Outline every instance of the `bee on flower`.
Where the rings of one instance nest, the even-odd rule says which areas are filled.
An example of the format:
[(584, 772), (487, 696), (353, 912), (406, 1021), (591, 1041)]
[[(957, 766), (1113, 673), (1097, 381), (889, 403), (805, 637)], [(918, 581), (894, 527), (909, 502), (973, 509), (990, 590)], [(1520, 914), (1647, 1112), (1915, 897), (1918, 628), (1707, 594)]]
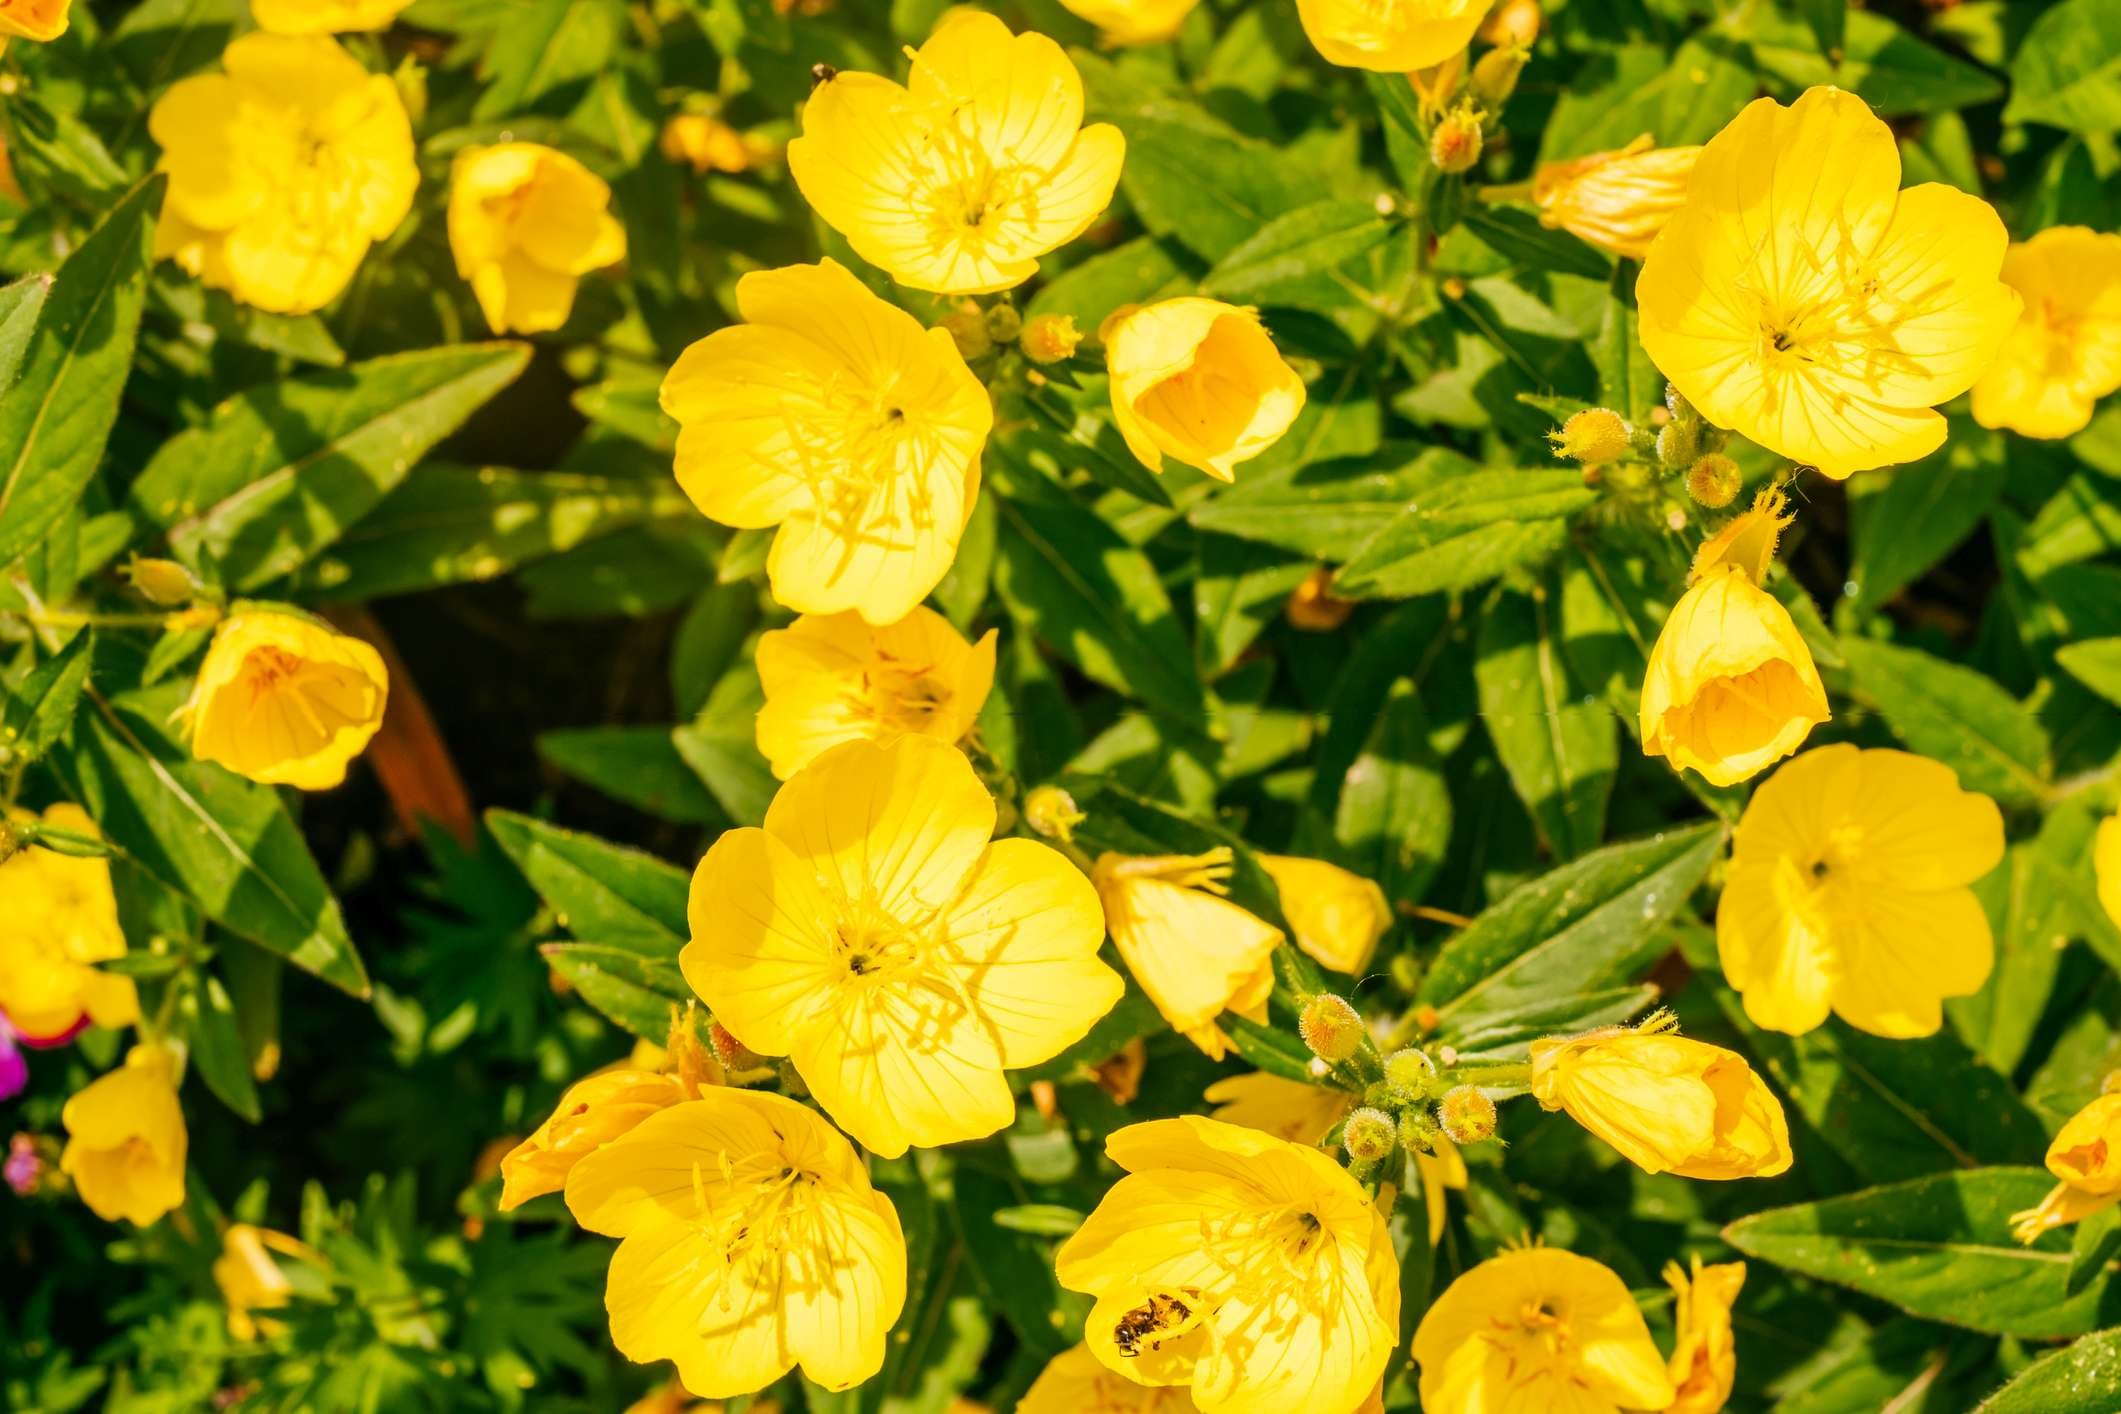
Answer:
[(455, 160), (448, 210), (448, 235), (458, 274), (469, 282), (490, 328), (497, 334), (545, 332), (561, 327), (571, 312), (580, 276), (622, 261), (628, 248), (624, 229), (610, 212), (610, 187), (576, 159), (553, 148), (525, 141), (464, 149)]
[(1200, 0), (1060, 0), (1063, 8), (1099, 28), (1100, 42), (1115, 47), (1130, 47), (1157, 43), (1173, 38)]
[(1224, 897), (1234, 864), (1231, 850), (1221, 847), (1197, 856), (1127, 856), (1106, 852), (1094, 862), (1092, 876), (1112, 938), (1128, 968), (1167, 1022), (1213, 1059), (1222, 1059), (1230, 1042), (1216, 1020), (1225, 1010), (1263, 1023), (1273, 985), (1272, 954), (1283, 941), (1282, 931)]
[(1127, 310), (1107, 320), (1103, 331), (1114, 421), (1131, 451), (1148, 469), (1161, 473), (1167, 455), (1224, 482), (1234, 481), (1235, 466), (1268, 450), (1288, 429), (1305, 405), (1305, 384), (1280, 356), (1256, 311), (1200, 297), (1181, 297)]
[(378, 651), (359, 639), (336, 632), (303, 614), (245, 608), (223, 618), (199, 668), (193, 692), (178, 714), (196, 756), (264, 784), (321, 790), (340, 785), (350, 764), (380, 729), (388, 691), (388, 672)]
[(913, 52), (908, 85), (859, 72), (835, 72), (814, 90), (802, 113), (803, 134), (787, 147), (789, 168), (807, 202), (866, 259), (909, 287), (944, 294), (982, 294), (1011, 288), (1036, 273), (1038, 257), (1081, 236), (1109, 205), (1123, 164), (1124, 138), (1109, 123), (1083, 127), (1082, 81), (1063, 50), (1043, 34), (1013, 35), (998, 18), (963, 8), (947, 14), (926, 43)]
[(1585, 242), (1618, 256), (1641, 260), (1672, 216), (1684, 205), (1690, 176), (1702, 150), (1699, 146), (1657, 148), (1651, 135), (1643, 134), (1620, 150), (1595, 153), (1568, 161), (1541, 164), (1532, 180), (1531, 197), (1543, 226), (1567, 231)]
[[(138, 998), (132, 978), (100, 970), (94, 964), (120, 958), (127, 951), (108, 859), (61, 854), (32, 844), (0, 863), (0, 995), (0, 1022), (32, 1045), (56, 1044), (88, 1024), (117, 1028), (138, 1020)], [(17, 810), (10, 817), (19, 824), (36, 823), (77, 834), (98, 838), (98, 827), (77, 805), (60, 801), (38, 816)]]
[(169, 1051), (158, 1044), (141, 1044), (130, 1050), (125, 1064), (97, 1079), (65, 1101), (61, 1119), (69, 1136), (59, 1164), (89, 1208), (105, 1221), (125, 1220), (144, 1228), (184, 1203), (188, 1133), (177, 1095), (177, 1063)]
[(2009, 246), (2001, 278), (2022, 297), (2024, 308), (1993, 363), (1972, 388), (1972, 412), (1983, 427), (2006, 428), (2031, 437), (2052, 439), (2073, 436), (2089, 425), (2097, 401), (2121, 388), (2121, 237), (2071, 225), (2042, 231), (2026, 242)]
[(2011, 1215), (2013, 1234), (2019, 1242), (2029, 1244), (2051, 1229), (2076, 1223), (2121, 1201), (2121, 1092), (2100, 1094), (2066, 1122), (2052, 1141), (2045, 1156), (2045, 1167), (2059, 1181), (2037, 1207)]
[(1297, 0), (1298, 16), (1307, 35), (1322, 57), (1332, 64), (1395, 74), (1428, 67), (1463, 52), (1488, 15), (1492, 0), (1401, 0), (1381, 5), (1372, 0)]

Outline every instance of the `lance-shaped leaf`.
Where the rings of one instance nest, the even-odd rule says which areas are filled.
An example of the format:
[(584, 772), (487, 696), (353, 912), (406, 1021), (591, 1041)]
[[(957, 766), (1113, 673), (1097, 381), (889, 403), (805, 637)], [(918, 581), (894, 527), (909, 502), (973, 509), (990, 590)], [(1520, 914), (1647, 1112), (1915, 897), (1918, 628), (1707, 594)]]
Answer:
[(1542, 840), (1559, 858), (1577, 858), (1603, 839), (1606, 807), (1619, 761), (1614, 711), (1603, 702), (1590, 700), (1572, 681), (1561, 651), (1558, 607), (1540, 585), (1530, 594), (1502, 593), (1489, 603), (1479, 622), (1475, 671), (1482, 716), (1514, 788), (1530, 812)]
[(684, 872), (647, 854), (511, 812), (495, 810), (486, 814), (488, 829), (565, 928), (577, 935), (615, 944), (647, 944), (673, 958), (689, 932), (686, 916), (689, 881)]
[(539, 950), (556, 972), (567, 979), (588, 1003), (627, 1032), (661, 1045), (669, 1038), (673, 1009), (681, 1010), (694, 996), (672, 959), (646, 956), (632, 944), (550, 943)]
[(1577, 472), (1485, 469), (1438, 479), (1418, 490), (1396, 516), (1350, 557), (1334, 580), (1334, 592), (1348, 598), (1406, 597), (1471, 587), (1518, 565), (1542, 559), (1558, 550), (1565, 541), (1567, 518), (1597, 498)]
[(1918, 650), (1852, 637), (1842, 645), (1859, 693), (1874, 703), (1894, 732), (1910, 749), (1953, 767), (1963, 788), (1987, 794), (2006, 804), (2037, 800), (2046, 791), (2051, 751), (2047, 734), (2033, 714), (1991, 679), (1970, 668), (1940, 660)]
[(60, 651), (39, 664), (0, 701), (0, 759), (36, 760), (63, 736), (72, 722), (88, 675), (92, 654), (92, 633), (85, 631), (78, 633)]
[(2090, 1334), (2065, 1348), (2045, 1354), (2024, 1369), (2016, 1378), (1977, 1407), (1975, 1414), (2107, 1414), (2121, 1407), (2121, 1329)]

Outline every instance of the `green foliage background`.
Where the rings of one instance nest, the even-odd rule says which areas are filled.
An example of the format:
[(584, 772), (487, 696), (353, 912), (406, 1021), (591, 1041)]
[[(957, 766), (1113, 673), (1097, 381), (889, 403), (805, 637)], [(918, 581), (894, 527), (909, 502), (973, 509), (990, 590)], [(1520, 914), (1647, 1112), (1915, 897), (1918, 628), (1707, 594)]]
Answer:
[[(246, 1409), (616, 1409), (661, 1378), (611, 1354), (600, 1309), (606, 1244), (577, 1236), (556, 1197), (501, 1219), (481, 1151), (536, 1126), (566, 1082), (665, 1028), (688, 869), (717, 830), (760, 818), (773, 781), (752, 743), (765, 540), (704, 522), (675, 489), (657, 382), (685, 344), (729, 320), (741, 272), (830, 253), (925, 319), (940, 311), (866, 267), (814, 221), (779, 167), (700, 179), (656, 150), (662, 121), (703, 93), (737, 126), (785, 139), (816, 64), (895, 73), (943, 7), (934, 0), (857, 0), (791, 19), (761, 0), (418, 0), (389, 35), (349, 45), (412, 97), (424, 179), (415, 213), (321, 316), (251, 312), (146, 259), (159, 192), (143, 115), (169, 82), (210, 65), (246, 17), (232, 0), (80, 5), (61, 43), (9, 47), (0, 123), (29, 202), (0, 212), (0, 270), (31, 278), (0, 291), (0, 643), (23, 800), (82, 799), (117, 846), (133, 976), (190, 1034), (191, 1195), (180, 1220), (118, 1232), (74, 1204), (1, 1201), (0, 1405), (19, 1410), (195, 1410), (238, 1388)], [(1111, 54), (1052, 0), (1000, 0), (996, 12), (1073, 46), (1095, 117), (1127, 133), (1122, 198), (1017, 297), (1092, 328), (1118, 304), (1197, 289), (1257, 306), (1311, 386), (1303, 420), (1231, 486), (1141, 472), (1106, 421), (1100, 379), (1030, 390), (1003, 364), (979, 510), (935, 603), (964, 630), (1001, 626), (1002, 669), (980, 736), (1009, 783), (1072, 782), (1092, 846), (1183, 849), (1217, 841), (1332, 858), (1380, 881), (1394, 902), (1477, 921), (1401, 920), (1357, 997), (1375, 1013), (1433, 1003), (1460, 1049), (1507, 1061), (1534, 1035), (1673, 1004), (1690, 1033), (1744, 1050), (1787, 1101), (1799, 1161), (1779, 1180), (1712, 1185), (1640, 1174), (1565, 1119), (1510, 1103), (1436, 1252), (1403, 1220), (1407, 1329), (1451, 1276), (1528, 1231), (1612, 1265), (1668, 1323), (1655, 1272), (1682, 1252), (1753, 1259), (1738, 1317), (1740, 1409), (2088, 1414), (2121, 1408), (2121, 1229), (2103, 1221), (2017, 1249), (2003, 1217), (2040, 1199), (2045, 1139), (2121, 1057), (2121, 938), (2091, 894), (2089, 831), (2115, 801), (2121, 717), (2121, 406), (2063, 445), (1988, 434), (1960, 415), (1937, 457), (1839, 486), (1811, 475), (1778, 581), (1831, 688), (1836, 719), (1812, 739), (1902, 745), (1945, 761), (2007, 811), (2009, 858), (1979, 889), (1998, 939), (1995, 976), (1933, 1039), (1889, 1043), (1834, 1024), (1799, 1039), (1754, 1032), (1718, 977), (1708, 919), (1737, 791), (1708, 790), (1639, 755), (1632, 722), (1644, 659), (1699, 533), (1555, 467), (1542, 439), (1562, 411), (1599, 402), (1643, 418), (1663, 390), (1633, 341), (1632, 270), (1429, 169), (1404, 85), (1319, 63), (1286, 0), (1205, 0), (1174, 44)], [(1871, 101), (1899, 133), (1908, 176), (1986, 194), (2020, 237), (2061, 222), (2114, 229), (2121, 192), (2121, 9), (2107, 0), (1844, 5), (1838, 0), (1559, 0), (1474, 183), (1652, 134), (1664, 145), (1705, 141), (1750, 98), (1834, 81)], [(850, 1395), (776, 1391), (811, 1410), (939, 1410), (963, 1393), (1004, 1408), (1074, 1335), (1085, 1302), (1055, 1287), (1049, 1252), (1103, 1191), (1102, 1134), (1133, 1119), (1197, 1109), (1212, 1068), (1133, 992), (1086, 1043), (1046, 1068), (1067, 1119), (877, 1167), (910, 1237), (913, 1295), (885, 1373)], [(373, 776), (300, 800), (189, 761), (167, 726), (203, 637), (101, 629), (54, 656), (24, 628), (31, 606), (136, 609), (113, 570), (130, 551), (176, 554), (239, 592), (321, 607), (367, 603), (396, 640), (486, 821), (476, 847), (401, 832)], [(611, 179), (632, 246), (622, 277), (591, 277), (560, 335), (491, 343), (449, 258), (441, 214), (451, 154), (504, 132), (562, 146)], [(268, 1344), (236, 1346), (207, 1273), (224, 1215), (298, 1230), (334, 1272)], [(91, 1033), (75, 1051), (40, 1053), (11, 1127), (53, 1133), (64, 1097), (114, 1060), (119, 1038)], [(1337, 633), (1291, 629), (1282, 602), (1316, 563), (1358, 607)], [(1141, 1096), (1119, 1108), (1084, 1068), (1138, 1035), (1150, 1056)], [(1239, 1030), (1247, 1062), (1286, 1073), (1304, 1058), (1278, 1001), (1274, 1027)], [(1247, 867), (1241, 897), (1274, 918), (1272, 887)], [(1755, 483), (1778, 464), (1737, 446)]]

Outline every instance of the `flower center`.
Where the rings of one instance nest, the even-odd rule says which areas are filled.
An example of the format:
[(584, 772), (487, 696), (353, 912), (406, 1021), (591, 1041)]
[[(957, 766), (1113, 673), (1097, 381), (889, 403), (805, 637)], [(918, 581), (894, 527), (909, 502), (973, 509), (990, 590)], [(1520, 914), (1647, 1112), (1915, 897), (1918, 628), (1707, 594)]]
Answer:
[(949, 686), (938, 678), (933, 665), (907, 666), (887, 652), (879, 652), (876, 661), (863, 672), (859, 689), (852, 704), (854, 712), (889, 732), (912, 734), (925, 731), (937, 715), (949, 705), (953, 695)]
[(916, 933), (873, 903), (849, 898), (843, 902), (842, 914), (832, 927), (831, 943), (835, 960), (843, 967), (846, 980), (881, 981), (919, 966), (924, 953)]
[(724, 1286), (724, 1310), (738, 1288), (780, 1281), (782, 1269), (791, 1261), (816, 1260), (821, 1253), (816, 1243), (804, 1242), (799, 1228), (814, 1218), (814, 1201), (820, 1180), (817, 1175), (787, 1162), (781, 1154), (766, 1151), (734, 1160), (726, 1153), (719, 1155), (718, 1172), (695, 1163), (692, 1174), (696, 1221), (730, 1267), (742, 1271), (747, 1281)]

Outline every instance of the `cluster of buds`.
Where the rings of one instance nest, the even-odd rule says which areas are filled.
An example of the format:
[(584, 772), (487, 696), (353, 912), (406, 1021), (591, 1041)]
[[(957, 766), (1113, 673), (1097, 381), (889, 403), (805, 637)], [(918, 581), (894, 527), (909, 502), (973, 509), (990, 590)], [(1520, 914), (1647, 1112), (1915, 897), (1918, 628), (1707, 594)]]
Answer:
[(1537, 6), (1528, 0), (1507, 17), (1500, 14), (1482, 34), (1493, 46), (1469, 66), (1464, 52), (1428, 69), (1410, 75), (1428, 135), (1430, 160), (1439, 171), (1453, 175), (1467, 172), (1479, 162), (1497, 118), (1516, 89), (1541, 26)]
[(1723, 452), (1729, 433), (1707, 422), (1675, 388), (1667, 385), (1663, 404), (1653, 409), (1646, 425), (1636, 426), (1612, 409), (1595, 406), (1570, 415), (1550, 437), (1557, 456), (1582, 465), (1586, 484), (1606, 488), (1611, 510), (1633, 510), (1677, 530), (1689, 519), (1680, 491), (1693, 505), (1712, 511), (1731, 506), (1743, 489), (1743, 474), (1735, 461)]
[(1013, 345), (1031, 363), (1047, 367), (1073, 359), (1084, 338), (1072, 315), (1043, 313), (1027, 320), (1014, 305), (1004, 300), (984, 306), (970, 299), (958, 301), (937, 320), (938, 326), (949, 332), (963, 357), (971, 362)]

